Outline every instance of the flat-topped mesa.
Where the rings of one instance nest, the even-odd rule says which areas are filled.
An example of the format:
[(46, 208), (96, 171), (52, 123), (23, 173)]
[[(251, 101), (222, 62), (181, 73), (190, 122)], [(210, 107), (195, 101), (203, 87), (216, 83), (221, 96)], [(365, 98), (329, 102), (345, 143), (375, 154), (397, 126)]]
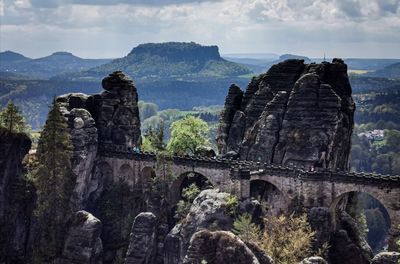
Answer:
[(332, 63), (324, 62), (320, 64), (304, 64), (304, 60), (288, 60), (272, 66), (266, 73), (253, 78), (249, 84), (244, 94), (234, 86), (230, 88), (221, 118), (217, 142), (220, 154), (236, 153), (243, 159), (303, 168), (308, 169), (315, 167), (347, 170), (351, 143), (351, 136), (354, 123), (353, 118), (355, 107), (351, 94), (351, 88), (347, 73), (347, 65), (340, 59), (333, 59)]

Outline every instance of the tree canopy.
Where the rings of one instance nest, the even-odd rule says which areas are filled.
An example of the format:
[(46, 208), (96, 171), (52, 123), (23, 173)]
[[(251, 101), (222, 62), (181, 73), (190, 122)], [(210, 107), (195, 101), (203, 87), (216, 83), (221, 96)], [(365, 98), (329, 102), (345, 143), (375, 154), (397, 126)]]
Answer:
[(75, 180), (72, 173), (70, 160), (72, 156), (73, 147), (70, 136), (66, 129), (67, 127), (67, 122), (61, 114), (57, 103), (53, 101), (53, 105), (48, 115), (48, 118), (41, 134), (38, 145), (37, 156), (38, 163), (37, 167), (33, 172), (33, 179), (38, 195), (37, 206), (35, 210), (41, 232), (39, 241), (35, 244), (38, 258), (37, 262), (44, 262), (53, 260), (59, 253), (62, 247), (63, 236), (65, 232), (65, 225), (69, 209), (69, 198), (71, 197), (73, 186)]
[(176, 121), (171, 124), (171, 137), (169, 143), (168, 141), (167, 150), (175, 154), (180, 155), (187, 154), (192, 155), (196, 155), (200, 147), (208, 146), (208, 134), (209, 128), (206, 122), (199, 118), (191, 116), (186, 116), (185, 118)]
[(9, 101), (7, 105), (0, 113), (0, 126), (4, 127), (11, 132), (23, 133), (27, 132), (28, 128), (24, 118), (21, 114), (18, 107), (11, 101)]

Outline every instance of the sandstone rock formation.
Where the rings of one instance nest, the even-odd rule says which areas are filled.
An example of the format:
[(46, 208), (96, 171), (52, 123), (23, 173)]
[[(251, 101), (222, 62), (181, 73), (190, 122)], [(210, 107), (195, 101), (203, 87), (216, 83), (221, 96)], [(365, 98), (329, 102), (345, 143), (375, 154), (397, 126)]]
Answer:
[(400, 260), (400, 253), (398, 252), (383, 252), (379, 253), (372, 259), (371, 264), (398, 264)]
[(176, 264), (182, 262), (188, 248), (191, 237), (198, 231), (212, 228), (216, 230), (224, 230), (229, 231), (232, 227), (233, 221), (232, 217), (228, 214), (226, 205), (230, 194), (221, 192), (215, 189), (203, 190), (194, 201), (186, 218), (179, 224), (172, 229), (166, 238), (164, 253), (165, 251), (164, 260), (164, 264)]
[(316, 233), (315, 235), (315, 239), (313, 243), (313, 248), (316, 249), (320, 248), (325, 244), (329, 245), (330, 241), (331, 233), (332, 229), (331, 224), (331, 215), (328, 207), (314, 207), (309, 210), (308, 216), (308, 220), (311, 227)]
[(130, 236), (130, 241), (128, 251), (127, 249), (125, 264), (152, 264), (155, 256), (156, 248), (156, 217), (153, 213), (145, 212), (141, 213), (136, 217), (132, 226), (132, 230)]
[(56, 100), (64, 117), (68, 120), (69, 130), (74, 148), (72, 163), (72, 168), (76, 178), (76, 183), (71, 201), (73, 210), (79, 210), (85, 207), (89, 199), (95, 199), (100, 193), (103, 187), (104, 182), (109, 180), (109, 169), (102, 167), (102, 163), (97, 160), (99, 152), (99, 145), (106, 146), (108, 145), (114, 148), (120, 147), (124, 149), (131, 148), (140, 144), (140, 123), (137, 103), (138, 99), (137, 91), (132, 81), (127, 78), (122, 72), (118, 71), (111, 74), (102, 80), (102, 85), (105, 90), (101, 94), (87, 95), (80, 93), (75, 93), (59, 96)]
[(219, 152), (223, 155), (232, 151), (238, 153), (241, 159), (245, 159), (305, 168), (318, 167), (346, 170), (348, 166), (348, 159), (350, 151), (350, 141), (353, 128), (353, 117), (355, 105), (351, 97), (351, 89), (347, 73), (347, 66), (339, 59), (334, 59), (332, 63), (310, 64), (304, 64), (303, 60), (288, 60), (272, 66), (268, 72), (252, 79), (244, 93), (236, 86), (231, 86), (225, 102), (225, 107), (221, 117), (217, 140)]
[(69, 131), (74, 148), (72, 160), (71, 160), (73, 172), (76, 178), (76, 183), (71, 201), (73, 210), (77, 210), (82, 209), (90, 194), (97, 189), (99, 184), (91, 174), (97, 153), (98, 143), (98, 135), (94, 120), (88, 110), (86, 110), (86, 102), (89, 96), (79, 93), (74, 93), (57, 97), (57, 102), (60, 106), (60, 110), (62, 114), (68, 121)]
[[(255, 245), (245, 245), (239, 238), (227, 231), (232, 229), (233, 223), (233, 219), (230, 213), (230, 209), (229, 200), (230, 194), (221, 192), (217, 189), (209, 189), (201, 192), (194, 201), (186, 218), (184, 219), (172, 229), (166, 238), (164, 250), (164, 264), (193, 263), (200, 263), (203, 259), (211, 263), (218, 263), (217, 259), (219, 259), (225, 255), (228, 259), (232, 259), (231, 263), (252, 263), (269, 264), (274, 262)], [(242, 212), (253, 213), (254, 217), (259, 217), (260, 205), (255, 201), (249, 200), (240, 204), (238, 210)], [(226, 259), (223, 263), (229, 263)], [(238, 250), (236, 253), (231, 250)], [(236, 262), (232, 262), (236, 258)]]
[(27, 135), (23, 134), (10, 133), (7, 129), (0, 128), (0, 221), (0, 263), (25, 263), (28, 254), (27, 249), (30, 243), (30, 235), (31, 215), (34, 208), (34, 203), (35, 199), (34, 192), (34, 188), (22, 178), (23, 168), (22, 161), (24, 157), (28, 152), (31, 146), (31, 141)]
[(298, 264), (329, 264), (324, 259), (320, 257), (314, 256), (315, 257), (310, 257), (305, 259)]
[(102, 80), (102, 85), (105, 90), (103, 93), (94, 95), (88, 98), (88, 102), (87, 103), (89, 110), (95, 118), (99, 134), (99, 141), (103, 143), (108, 143), (116, 145), (122, 145), (131, 148), (140, 144), (140, 122), (137, 101), (138, 103), (138, 97), (136, 88), (133, 84), (132, 80), (128, 79), (122, 72), (118, 71), (111, 74)]
[(330, 261), (333, 263), (360, 264), (369, 264), (373, 256), (372, 251), (365, 238), (360, 235), (361, 233), (357, 224), (355, 220), (349, 215), (344, 211), (338, 211), (338, 220), (337, 218), (336, 228), (333, 232), (331, 240), (331, 247), (329, 251)]
[(101, 233), (102, 225), (99, 219), (98, 219), (89, 213), (84, 211), (78, 211), (74, 217), (67, 233), (61, 259), (61, 263), (66, 264), (102, 264), (102, 242), (100, 237)]
[(212, 232), (208, 230), (203, 230), (198, 232), (197, 232), (192, 236), (188, 250), (183, 262), (185, 264), (199, 264), (204, 263), (213, 264), (224, 263), (257, 264), (261, 264), (251, 250), (247, 247), (245, 243), (236, 236), (230, 232), (224, 231), (218, 231)]

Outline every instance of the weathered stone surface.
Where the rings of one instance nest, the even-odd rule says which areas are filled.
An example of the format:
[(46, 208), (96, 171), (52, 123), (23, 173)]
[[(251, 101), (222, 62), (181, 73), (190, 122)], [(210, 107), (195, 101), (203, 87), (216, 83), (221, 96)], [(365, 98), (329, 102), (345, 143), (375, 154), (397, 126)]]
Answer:
[(253, 198), (248, 198), (239, 202), (238, 210), (239, 214), (247, 214), (251, 216), (252, 222), (259, 223), (260, 225), (262, 221), (263, 213), (261, 203), (257, 200)]
[(308, 214), (308, 220), (312, 229), (316, 232), (315, 237), (315, 239), (313, 243), (313, 248), (317, 250), (317, 249), (321, 248), (324, 244), (328, 245), (330, 241), (331, 231), (331, 215), (328, 207), (314, 207), (312, 208), (311, 208)]
[(189, 242), (192, 235), (196, 232), (203, 229), (207, 229), (211, 228), (219, 230), (231, 230), (233, 223), (233, 218), (228, 214), (227, 205), (228, 199), (230, 194), (221, 192), (217, 189), (209, 189), (201, 192), (198, 196), (194, 201), (187, 216), (186, 217), (182, 226), (181, 234), (187, 247), (188, 242)]
[[(253, 160), (262, 162), (309, 168), (313, 167), (347, 169), (350, 149), (350, 140), (353, 127), (353, 117), (355, 106), (351, 96), (351, 89), (347, 74), (347, 66), (339, 59), (334, 59), (332, 63), (312, 64), (306, 64), (301, 60), (288, 60), (272, 66), (268, 72), (252, 79), (243, 97), (237, 87), (231, 87), (225, 102), (225, 108), (221, 116), (218, 139), (217, 141), (220, 154), (225, 154), (230, 151), (238, 152), (241, 159)], [(241, 97), (240, 108), (238, 106)]]
[(322, 258), (317, 256), (312, 256), (314, 257), (310, 257), (305, 259), (298, 264), (327, 264), (329, 263)]
[(256, 257), (246, 245), (246, 244), (236, 236), (230, 232), (224, 231), (218, 231), (212, 232), (208, 230), (204, 230), (197, 232), (192, 236), (188, 250), (183, 262), (185, 264), (200, 264), (205, 262), (209, 264), (226, 263), (249, 264), (258, 264), (260, 263)]
[(139, 214), (135, 219), (131, 230), (129, 247), (126, 254), (125, 264), (148, 264), (152, 263), (155, 256), (156, 248), (156, 224), (157, 220), (155, 215), (149, 212), (145, 212)]
[(337, 212), (339, 216), (336, 229), (337, 230), (333, 232), (331, 240), (331, 247), (329, 251), (329, 255), (331, 263), (361, 264), (369, 264), (373, 256), (372, 250), (365, 239), (359, 235), (362, 233), (358, 230), (357, 224), (353, 218), (344, 211)]
[(174, 264), (181, 263), (188, 247), (191, 238), (195, 232), (205, 229), (223, 230), (229, 231), (232, 227), (233, 221), (232, 217), (228, 214), (227, 205), (229, 194), (221, 192), (217, 189), (203, 190), (194, 201), (187, 216), (181, 223), (174, 227), (167, 237), (165, 243), (165, 251), (164, 260), (165, 264)]
[(0, 263), (26, 263), (28, 244), (30, 243), (29, 239), (31, 219), (31, 214), (34, 208), (34, 203), (35, 199), (33, 187), (22, 178), (23, 168), (22, 161), (24, 157), (28, 152), (31, 146), (31, 141), (27, 135), (12, 133), (5, 129), (0, 127), (0, 221)]
[(61, 261), (62, 264), (102, 264), (102, 242), (100, 237), (101, 233), (102, 225), (99, 219), (98, 219), (89, 213), (84, 211), (78, 211), (74, 217), (67, 233), (62, 254)]
[(371, 264), (398, 264), (400, 260), (400, 253), (398, 252), (383, 252), (379, 253), (372, 259)]
[(105, 90), (103, 93), (92, 96), (89, 98), (87, 103), (89, 110), (95, 118), (99, 134), (99, 142), (113, 144), (131, 148), (140, 145), (140, 122), (137, 101), (138, 103), (138, 97), (136, 88), (131, 80), (126, 77), (122, 72), (117, 71), (102, 80), (102, 85)]
[(239, 87), (235, 85), (231, 85), (226, 99), (225, 107), (224, 111), (221, 116), (221, 124), (218, 129), (218, 136), (216, 140), (221, 153), (222, 152), (225, 153), (227, 152), (227, 144), (226, 144), (231, 127), (235, 114), (240, 108), (241, 100), (242, 102), (243, 92)]
[(76, 182), (71, 200), (72, 210), (78, 210), (84, 208), (91, 193), (101, 188), (101, 182), (92, 171), (96, 159), (98, 144), (98, 135), (94, 120), (89, 111), (81, 107), (86, 107), (86, 102), (89, 96), (82, 94), (66, 94), (57, 98), (57, 102), (60, 106), (61, 113), (68, 121), (69, 131), (74, 148), (73, 155), (71, 160), (72, 170), (76, 178)]
[(263, 251), (253, 242), (249, 241), (251, 242), (245, 242), (247, 246), (252, 252), (258, 260), (260, 264), (275, 264), (275, 263), (271, 257), (269, 256)]

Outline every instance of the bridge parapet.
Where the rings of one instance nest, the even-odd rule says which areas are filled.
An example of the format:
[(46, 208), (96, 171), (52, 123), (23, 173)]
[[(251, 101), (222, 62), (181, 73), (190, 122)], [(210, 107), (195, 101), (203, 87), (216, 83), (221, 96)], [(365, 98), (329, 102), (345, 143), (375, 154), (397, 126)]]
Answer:
[(251, 168), (251, 174), (267, 174), (277, 176), (299, 178), (297, 179), (308, 181), (321, 181), (340, 182), (344, 182), (359, 183), (367, 185), (375, 185), (391, 187), (400, 187), (400, 175), (391, 176), (393, 175), (385, 175), (373, 173), (357, 172), (336, 171), (328, 170), (304, 171), (305, 170), (294, 168), (265, 164), (262, 166), (256, 166)]
[[(259, 174), (267, 174), (277, 176), (295, 178), (306, 181), (319, 181), (342, 182), (360, 183), (366, 185), (375, 185), (391, 187), (400, 187), (400, 176), (394, 176), (371, 173), (359, 172), (336, 171), (324, 169), (317, 169), (314, 171), (307, 171), (294, 167), (288, 167), (277, 165), (257, 162), (245, 160), (229, 159), (217, 157), (191, 156), (172, 156), (172, 162), (177, 165), (194, 166), (198, 166), (236, 170), (250, 171), (250, 175)], [(156, 162), (157, 156), (155, 153), (134, 151), (134, 149), (119, 145), (103, 144), (99, 148), (99, 153), (101, 156), (140, 161), (147, 161)]]

